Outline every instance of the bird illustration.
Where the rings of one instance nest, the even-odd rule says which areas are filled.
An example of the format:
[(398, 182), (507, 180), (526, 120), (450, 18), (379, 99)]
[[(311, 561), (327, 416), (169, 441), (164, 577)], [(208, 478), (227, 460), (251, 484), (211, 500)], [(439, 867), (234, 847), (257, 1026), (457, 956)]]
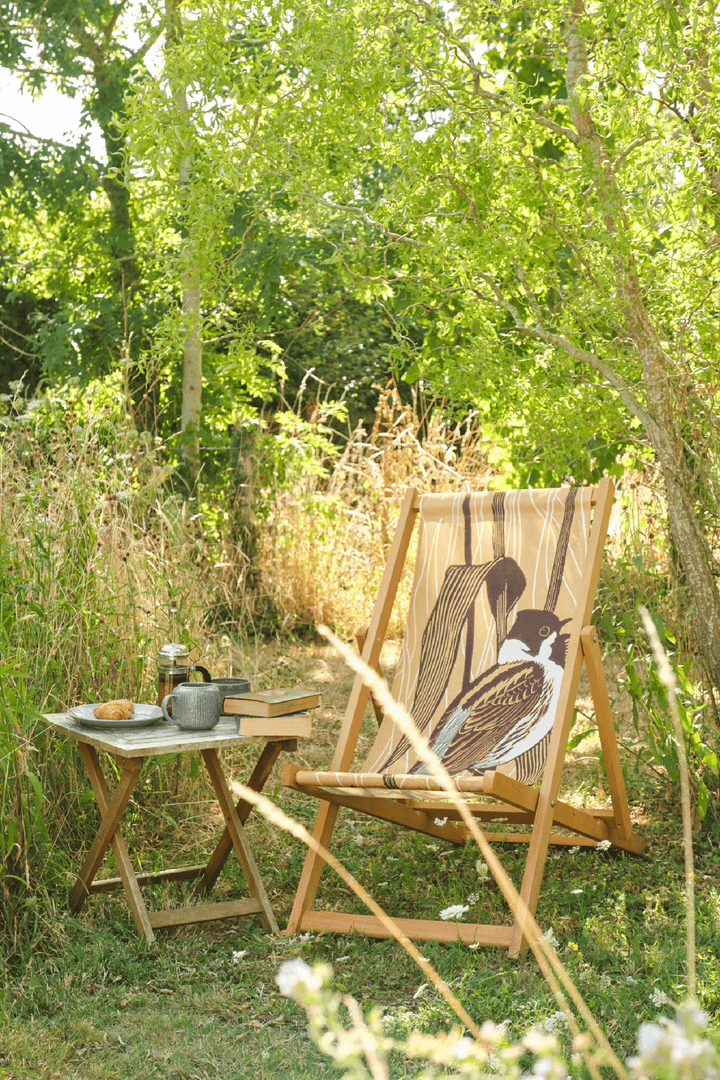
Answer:
[[(500, 647), (496, 662), (456, 696), (442, 715), (431, 737), (431, 748), (452, 776), (467, 771), (479, 775), (517, 757), (537, 745), (552, 727), (562, 679), (569, 635), (560, 633), (562, 626), (571, 620), (560, 620), (552, 611), (525, 609), (519, 611), (511, 629)], [(418, 762), (411, 771), (417, 774), (427, 774), (427, 764)]]

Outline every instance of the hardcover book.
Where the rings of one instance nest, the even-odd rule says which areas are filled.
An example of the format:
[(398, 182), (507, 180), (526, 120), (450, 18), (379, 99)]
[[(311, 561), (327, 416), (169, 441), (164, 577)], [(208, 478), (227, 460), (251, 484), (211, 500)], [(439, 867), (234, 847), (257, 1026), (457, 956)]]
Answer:
[(319, 694), (283, 688), (273, 688), (254, 692), (251, 692), (224, 698), (224, 713), (234, 715), (260, 717), (276, 717), (314, 708), (319, 704)]
[(305, 711), (274, 717), (238, 716), (238, 735), (251, 736), (286, 738), (302, 738), (311, 736), (312, 719), (310, 712)]

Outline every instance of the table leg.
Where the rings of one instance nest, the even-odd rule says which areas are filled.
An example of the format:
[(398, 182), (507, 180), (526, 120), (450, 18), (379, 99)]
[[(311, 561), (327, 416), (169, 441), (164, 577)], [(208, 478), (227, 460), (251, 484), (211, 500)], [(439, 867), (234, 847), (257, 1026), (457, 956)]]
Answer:
[(202, 755), (225, 820), (232, 844), (239, 858), (250, 893), (261, 906), (260, 916), (264, 926), (273, 934), (280, 933), (244, 829), (225, 779), (217, 750), (213, 749), (202, 749)]
[[(228, 828), (226, 827), (215, 849), (195, 890), (197, 895), (207, 894), (213, 887), (233, 847), (233, 842)], [(247, 783), (249, 788), (258, 792), (262, 790), (281, 752), (289, 748), (287, 741), (283, 742), (267, 742)], [(244, 825), (252, 809), (252, 805), (241, 798), (236, 805), (236, 811), (240, 821)]]
[(80, 749), (102, 817), (100, 829), (79, 876), (70, 894), (70, 909), (74, 912), (79, 910), (88, 894), (89, 887), (109, 846), (111, 845), (118, 869), (138, 933), (152, 945), (155, 937), (127, 847), (119, 828), (119, 822), (143, 766), (144, 758), (122, 759), (123, 772), (114, 794), (111, 796), (95, 748), (81, 742)]

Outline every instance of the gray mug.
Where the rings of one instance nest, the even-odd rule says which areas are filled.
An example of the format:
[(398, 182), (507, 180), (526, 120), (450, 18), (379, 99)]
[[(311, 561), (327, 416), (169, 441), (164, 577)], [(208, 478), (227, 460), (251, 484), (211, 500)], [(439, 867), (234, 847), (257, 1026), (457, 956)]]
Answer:
[(224, 701), (225, 697), (231, 697), (247, 693), (250, 689), (250, 684), (247, 679), (240, 677), (220, 677), (211, 679), (211, 684), (218, 687), (220, 694), (223, 712), (224, 710)]
[[(214, 728), (219, 721), (221, 713), (221, 703), (220, 692), (217, 686), (207, 682), (193, 683), (187, 682), (177, 686), (172, 693), (165, 696), (162, 701), (161, 708), (165, 718), (184, 730), (202, 731)], [(172, 715), (169, 714), (167, 706), (172, 699)]]

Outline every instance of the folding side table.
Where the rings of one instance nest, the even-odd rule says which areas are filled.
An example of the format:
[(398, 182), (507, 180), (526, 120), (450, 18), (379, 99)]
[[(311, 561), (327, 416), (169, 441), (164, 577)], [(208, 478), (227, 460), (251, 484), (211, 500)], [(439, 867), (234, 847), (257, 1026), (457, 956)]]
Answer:
[[(235, 805), (222, 766), (218, 750), (260, 741), (265, 743), (246, 786), (260, 793), (280, 753), (297, 749), (297, 738), (273, 737), (270, 719), (266, 736), (238, 736), (238, 717), (223, 717), (213, 730), (199, 732), (185, 731), (163, 720), (145, 728), (100, 730), (84, 727), (67, 714), (47, 714), (44, 718), (57, 733), (77, 740), (101, 815), (100, 827), (68, 898), (71, 912), (79, 911), (89, 894), (123, 887), (139, 934), (152, 944), (155, 928), (258, 914), (265, 928), (274, 934), (280, 933), (243, 826), (253, 806), (242, 799)], [(186, 752), (201, 753), (226, 824), (225, 828), (207, 864), (171, 869), (156, 873), (136, 874), (119, 824), (146, 759), (155, 755)], [(209, 893), (233, 848), (239, 858), (251, 897), (245, 899), (147, 912), (140, 885), (199, 878), (194, 894), (201, 897)], [(110, 792), (99, 759), (98, 750), (114, 756), (121, 774), (114, 791)], [(112, 847), (120, 878), (94, 880), (108, 849)]]

